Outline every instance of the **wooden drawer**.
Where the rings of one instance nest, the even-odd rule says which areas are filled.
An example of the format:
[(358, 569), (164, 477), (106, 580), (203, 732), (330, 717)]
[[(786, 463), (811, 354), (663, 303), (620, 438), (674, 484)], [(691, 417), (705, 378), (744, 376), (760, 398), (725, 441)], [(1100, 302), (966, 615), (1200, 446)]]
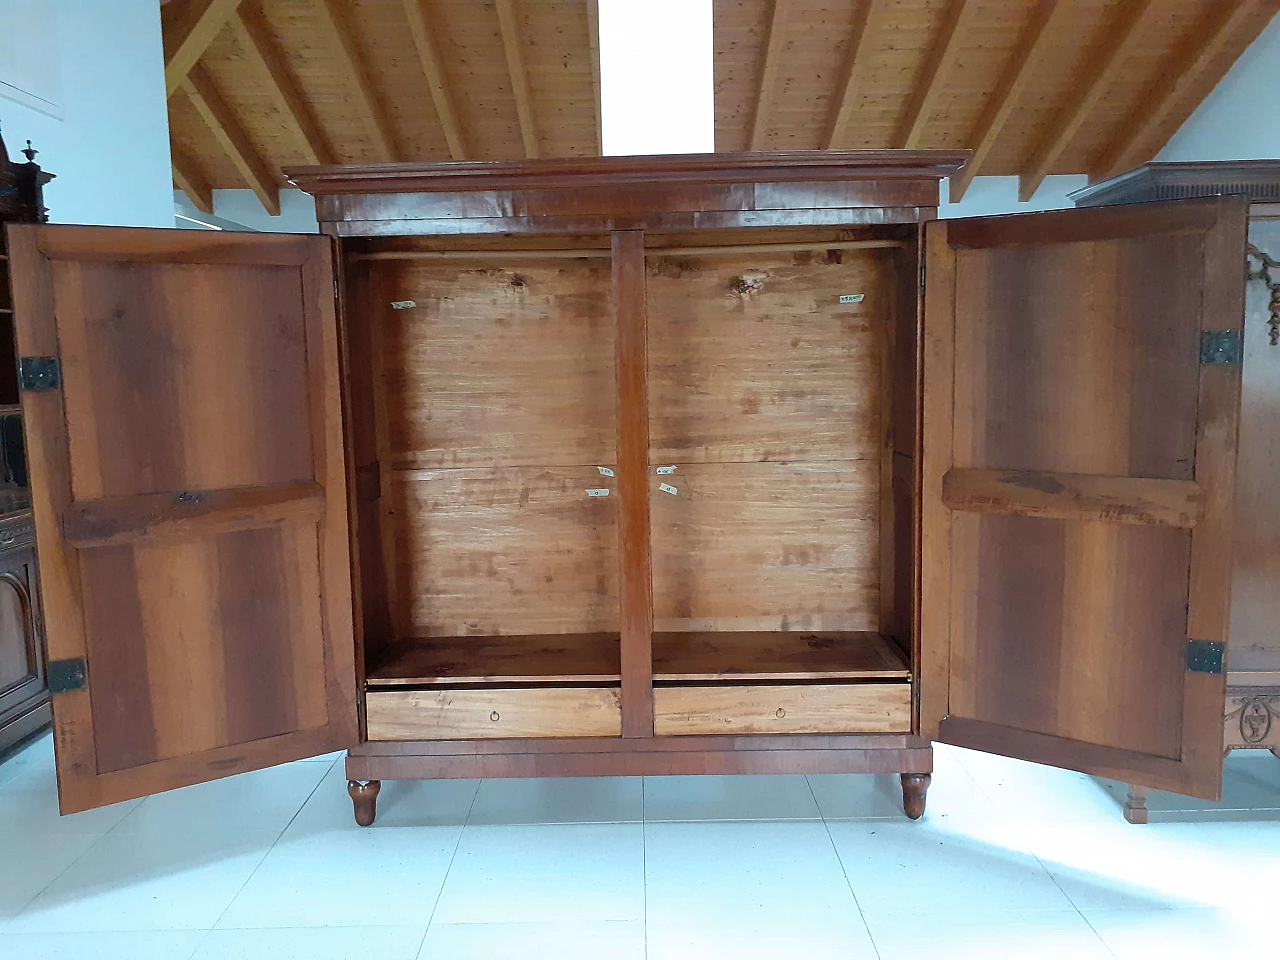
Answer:
[(850, 733), (905, 733), (911, 730), (910, 683), (751, 685), (705, 685), (654, 688), (655, 735)]
[(368, 740), (433, 740), (544, 737), (617, 737), (621, 735), (620, 693), (617, 688), (490, 688), (474, 689), (369, 691), (366, 695)]

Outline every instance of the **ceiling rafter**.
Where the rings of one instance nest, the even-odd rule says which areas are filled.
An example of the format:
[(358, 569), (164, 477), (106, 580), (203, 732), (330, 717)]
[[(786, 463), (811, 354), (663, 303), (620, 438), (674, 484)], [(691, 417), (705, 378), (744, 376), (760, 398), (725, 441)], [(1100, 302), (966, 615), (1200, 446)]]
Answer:
[(585, 0), (587, 8), (587, 23), (595, 121), (597, 151), (603, 156), (603, 137), (601, 103), (599, 31), (598, 0)]
[(259, 6), (246, 3), (233, 14), (231, 22), (241, 46), (251, 59), (256, 60), (260, 69), (268, 78), (268, 87), (280, 112), (289, 122), (308, 161), (314, 164), (330, 164), (335, 162), (335, 155), (312, 110), (303, 95), (300, 86), (290, 70), (284, 55), (271, 35), (265, 16)]
[(189, 72), (182, 88), (232, 163), (272, 216), (280, 215), (279, 185), (240, 124), (204, 69), (198, 65)]
[(171, 150), (171, 165), (175, 184), (198, 210), (212, 216), (214, 211), (212, 188), (193, 160), (184, 152), (175, 146)]
[(1066, 4), (1058, 0), (1041, 0), (1020, 37), (1016, 47), (969, 140), (973, 152), (970, 161), (960, 173), (950, 179), (950, 196), (953, 203), (959, 202), (981, 169), (1000, 135), (1020, 94), (1025, 88), (1046, 45), (1053, 35), (1055, 16)]
[(748, 150), (757, 151), (764, 149), (766, 129), (784, 40), (788, 0), (773, 0), (763, 61), (748, 141)]
[(838, 140), (846, 128), (850, 117), (857, 102), (868, 36), (870, 32), (868, 26), (874, 11), (876, 0), (861, 0), (854, 9), (848, 43), (848, 49), (834, 107), (823, 142), (824, 149), (835, 149)]
[(1132, 114), (1126, 119), (1115, 137), (1099, 156), (1089, 173), (1098, 179), (1105, 179), (1122, 173), (1140, 164), (1139, 154), (1143, 145), (1152, 143), (1153, 136), (1172, 107), (1180, 101), (1201, 77), (1203, 72), (1221, 51), (1224, 44), (1237, 30), (1257, 5), (1256, 0), (1217, 0), (1206, 17), (1195, 26), (1162, 65), (1158, 75), (1144, 92)]
[(442, 63), (422, 0), (402, 0), (402, 4), (427, 81), (438, 118), (443, 130), (451, 159), (456, 161), (469, 159), (457, 113), (449, 88)]
[(528, 80), (528, 75), (524, 63), (517, 19), (513, 0), (496, 0), (501, 37), (516, 105), (519, 126), (526, 157), (531, 159), (540, 156), (539, 144)]
[(241, 0), (191, 0), (173, 21), (170, 29), (164, 31), (166, 97), (171, 96), (183, 83), (209, 46), (230, 20)]
[(1020, 177), (1019, 196), (1024, 203), (1032, 197), (1064, 151), (1094, 105), (1100, 100), (1124, 58), (1123, 54), (1153, 0), (1126, 0), (1113, 22), (1102, 25), (1103, 39), (1078, 73), (1082, 81), (1072, 92), (1051, 123), (1047, 135), (1036, 148)]
[(335, 51), (339, 54), (344, 71), (354, 85), (375, 144), (384, 161), (394, 161), (402, 159), (389, 119), (374, 89), (372, 81), (362, 56), (356, 46), (350, 27), (338, 6), (336, 0), (319, 0), (317, 8), (330, 34)]
[(919, 78), (911, 95), (903, 121), (895, 140), (898, 148), (913, 149), (918, 147), (941, 87), (940, 83), (956, 60), (959, 50), (955, 41), (967, 9), (972, 9), (969, 0), (951, 0), (945, 12), (939, 32), (928, 54)]

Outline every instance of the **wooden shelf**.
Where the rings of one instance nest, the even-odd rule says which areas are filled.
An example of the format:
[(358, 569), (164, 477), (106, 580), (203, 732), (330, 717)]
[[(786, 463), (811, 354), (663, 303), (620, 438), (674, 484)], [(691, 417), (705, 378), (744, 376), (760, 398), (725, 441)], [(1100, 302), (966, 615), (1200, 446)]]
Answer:
[(909, 679), (911, 669), (894, 642), (875, 632), (670, 632), (653, 634), (654, 682), (819, 680), (838, 679)]
[(367, 674), (366, 682), (369, 689), (449, 684), (620, 683), (620, 646), (617, 632), (543, 635), (438, 637), (405, 639), (388, 644), (384, 655)]

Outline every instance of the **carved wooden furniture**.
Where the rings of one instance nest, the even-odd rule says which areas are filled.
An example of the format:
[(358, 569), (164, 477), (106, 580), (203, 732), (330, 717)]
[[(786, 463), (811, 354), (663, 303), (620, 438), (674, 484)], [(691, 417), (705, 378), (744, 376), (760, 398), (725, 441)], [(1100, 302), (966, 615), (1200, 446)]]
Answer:
[(857, 772), (901, 773), (907, 815), (923, 813), (934, 739), (1210, 797), (1221, 788), (1222, 645), (1226, 642), (1247, 203), (1236, 199), (936, 222), (939, 179), (961, 166), (963, 153), (828, 152), (300, 169), (290, 175), (315, 197), (324, 237), (33, 226), (11, 231), (29, 449), (54, 686), (61, 803), (68, 812), (344, 747), (357, 820), (372, 822), (381, 778)]
[[(26, 477), (14, 344), (12, 303), (10, 293), (10, 263), (4, 237), (0, 232), (0, 755), (51, 723), (51, 705), (46, 677), (39, 585), (35, 562), (34, 535)], [(34, 162), (35, 152), (28, 142), (26, 163), (12, 162), (0, 138), (0, 223), (42, 222), (48, 218), (42, 201), (42, 186), (53, 178)]]
[[(1242, 391), (1236, 483), (1229, 656), (1226, 666), (1226, 699), (1223, 714), (1224, 751), (1242, 748), (1269, 748), (1280, 757), (1280, 482), (1280, 434), (1275, 430), (1280, 407), (1280, 161), (1262, 161), (1147, 164), (1126, 175), (1090, 187), (1072, 195), (1078, 206), (1085, 207), (1231, 195), (1249, 201), (1247, 265), (1248, 284), (1243, 342)], [(1145, 788), (1135, 785), (1130, 790), (1124, 816), (1133, 823), (1147, 823)], [(1223, 268), (1233, 274), (1240, 266), (1231, 263)]]

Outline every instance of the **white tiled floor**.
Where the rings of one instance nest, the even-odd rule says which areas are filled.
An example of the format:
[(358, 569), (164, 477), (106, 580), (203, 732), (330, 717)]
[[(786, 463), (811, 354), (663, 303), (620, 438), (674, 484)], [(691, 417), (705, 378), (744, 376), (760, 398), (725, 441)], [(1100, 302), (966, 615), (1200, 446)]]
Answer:
[(1070, 773), (939, 746), (926, 817), (916, 824), (902, 818), (897, 778), (825, 776), (662, 778), (384, 783), (375, 828), (354, 826), (340, 756), (302, 762), (72, 817), (58, 818), (49, 738), (0, 765), (0, 957), (190, 960), (370, 957), (384, 960), (724, 958), (1043, 958), (1199, 960), (1237, 951), (1274, 951), (1275, 890), (1280, 889), (1280, 761), (1263, 751), (1230, 756), (1222, 805), (1152, 795), (1152, 825), (1132, 827), (1121, 819), (1122, 787)]

